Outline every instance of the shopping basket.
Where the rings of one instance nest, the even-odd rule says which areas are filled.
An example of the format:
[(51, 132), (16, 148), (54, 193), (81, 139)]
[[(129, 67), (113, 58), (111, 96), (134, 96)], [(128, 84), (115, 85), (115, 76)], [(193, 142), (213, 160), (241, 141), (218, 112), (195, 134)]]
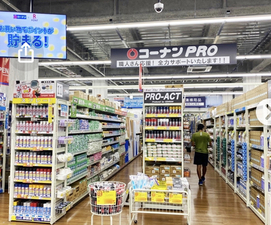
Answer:
[(121, 182), (109, 181), (104, 181), (102, 182), (96, 182), (89, 185), (89, 191), (91, 211), (92, 214), (91, 219), (91, 225), (93, 225), (93, 219), (94, 215), (99, 216), (101, 216), (101, 224), (103, 225), (103, 217), (106, 216), (110, 217), (110, 225), (112, 225), (112, 216), (117, 215), (119, 215), (119, 225), (121, 225), (121, 215), (124, 203), (126, 196), (126, 184)]

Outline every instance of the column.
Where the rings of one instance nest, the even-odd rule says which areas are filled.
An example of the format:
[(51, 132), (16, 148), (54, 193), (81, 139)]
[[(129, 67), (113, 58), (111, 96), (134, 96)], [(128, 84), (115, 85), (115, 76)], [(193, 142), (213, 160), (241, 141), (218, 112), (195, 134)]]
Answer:
[(9, 81), (9, 86), (3, 86), (3, 84), (0, 88), (0, 91), (6, 93), (7, 98), (7, 102), (11, 101), (13, 98), (14, 89), (16, 80), (25, 81), (37, 80), (38, 78), (38, 64), (39, 60), (34, 60), (34, 62), (32, 63), (19, 63), (17, 58), (11, 58), (10, 61)]

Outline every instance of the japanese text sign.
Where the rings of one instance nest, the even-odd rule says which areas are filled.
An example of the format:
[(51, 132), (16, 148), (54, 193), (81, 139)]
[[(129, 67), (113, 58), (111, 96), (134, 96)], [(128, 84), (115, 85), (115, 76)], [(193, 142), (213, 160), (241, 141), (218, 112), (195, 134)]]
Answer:
[(133, 99), (128, 98), (130, 97), (125, 97), (124, 102), (123, 108), (143, 108), (143, 97), (133, 97)]
[(145, 89), (144, 92), (144, 103), (182, 103), (182, 99), (183, 89), (181, 88), (167, 88), (163, 89)]
[(206, 108), (206, 98), (204, 97), (190, 96), (192, 97), (186, 96), (185, 101), (185, 108)]
[(66, 15), (44, 14), (32, 13), (10, 12), (1, 12), (0, 17), (0, 57), (18, 57), (18, 52), (26, 42), (30, 47), (30, 49), (33, 50), (35, 58), (65, 59), (66, 59)]
[(145, 48), (115, 49), (111, 49), (111, 68), (123, 68), (138, 67), (141, 63), (143, 67), (155, 67), (178, 66), (201, 65), (215, 65), (232, 64), (236, 64), (237, 62), (236, 58), (237, 50), (236, 44), (215, 44), (211, 45), (202, 45), (180, 46), (155, 47)]

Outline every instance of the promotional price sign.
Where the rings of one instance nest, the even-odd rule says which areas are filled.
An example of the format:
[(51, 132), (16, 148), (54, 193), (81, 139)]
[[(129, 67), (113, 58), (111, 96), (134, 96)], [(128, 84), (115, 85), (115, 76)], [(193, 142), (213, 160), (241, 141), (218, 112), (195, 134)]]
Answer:
[(148, 89), (144, 90), (144, 103), (182, 103), (183, 92), (183, 88), (166, 88), (164, 89)]
[(98, 191), (97, 194), (97, 205), (116, 205), (116, 191)]

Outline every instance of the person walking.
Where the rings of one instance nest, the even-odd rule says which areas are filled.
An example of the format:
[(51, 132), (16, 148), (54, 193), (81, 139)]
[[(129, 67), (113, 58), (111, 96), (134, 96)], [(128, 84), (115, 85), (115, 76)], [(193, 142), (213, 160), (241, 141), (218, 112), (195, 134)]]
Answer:
[(197, 165), (197, 173), (199, 180), (199, 185), (202, 186), (205, 181), (205, 176), (207, 171), (208, 159), (208, 144), (211, 145), (211, 139), (209, 134), (203, 131), (204, 127), (204, 125), (202, 124), (198, 124), (198, 132), (197, 132), (192, 135), (192, 146), (196, 147), (195, 148), (194, 164)]

